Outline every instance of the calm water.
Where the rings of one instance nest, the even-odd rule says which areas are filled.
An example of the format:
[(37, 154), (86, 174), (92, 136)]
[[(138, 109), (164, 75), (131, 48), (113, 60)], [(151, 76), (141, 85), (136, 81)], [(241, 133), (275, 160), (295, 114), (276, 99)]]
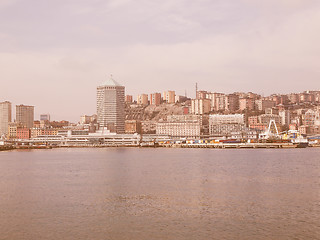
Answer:
[(150, 240), (159, 239), (320, 239), (320, 149), (257, 150), (177, 149), (167, 149), (109, 148), (107, 149), (65, 149), (0, 152), (0, 239), (18, 240), (73, 239)]

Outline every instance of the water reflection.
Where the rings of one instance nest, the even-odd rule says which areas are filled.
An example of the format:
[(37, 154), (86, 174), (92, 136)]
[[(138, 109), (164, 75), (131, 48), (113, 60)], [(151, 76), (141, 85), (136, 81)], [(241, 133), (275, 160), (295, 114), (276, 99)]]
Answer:
[(3, 239), (232, 239), (320, 239), (320, 203), (320, 172), (319, 149), (269, 150), (158, 149), (129, 149), (109, 148), (107, 149), (55, 149), (51, 151), (21, 151), (0, 153), (0, 187), (1, 191), (0, 208), (1, 214), (0, 223)]

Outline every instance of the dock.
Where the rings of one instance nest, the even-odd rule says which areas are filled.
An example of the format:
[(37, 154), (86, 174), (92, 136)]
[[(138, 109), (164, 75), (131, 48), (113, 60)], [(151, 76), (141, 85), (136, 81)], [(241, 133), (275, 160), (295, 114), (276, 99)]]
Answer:
[(260, 148), (296, 148), (299, 146), (298, 145), (291, 143), (201, 143), (197, 144), (193, 143), (195, 144), (167, 144), (161, 145), (162, 147), (183, 148), (210, 148), (225, 149), (229, 148), (234, 149), (240, 149), (249, 148), (253, 149)]

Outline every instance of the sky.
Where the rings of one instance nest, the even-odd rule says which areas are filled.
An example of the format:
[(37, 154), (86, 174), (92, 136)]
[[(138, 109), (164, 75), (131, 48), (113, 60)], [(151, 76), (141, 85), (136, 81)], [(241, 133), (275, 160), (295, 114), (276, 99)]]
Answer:
[(84, 114), (90, 115), (96, 113), (96, 87), (112, 74), (113, 78), (126, 87), (126, 93), (135, 96), (142, 93), (162, 92), (166, 90), (174, 90), (179, 94), (194, 97), (196, 81), (200, 90), (230, 93), (237, 91), (252, 91), (266, 96), (273, 93), (286, 93), (320, 89), (320, 0), (138, 0), (0, 0), (0, 101), (10, 100), (14, 105), (23, 104), (35, 106), (35, 119), (39, 119), (40, 113), (50, 113), (53, 120), (62, 120), (79, 121), (79, 117)]

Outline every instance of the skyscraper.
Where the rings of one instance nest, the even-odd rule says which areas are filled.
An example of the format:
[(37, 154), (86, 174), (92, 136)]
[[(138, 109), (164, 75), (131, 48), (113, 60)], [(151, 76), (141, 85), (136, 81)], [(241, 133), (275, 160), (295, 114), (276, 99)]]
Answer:
[(101, 85), (97, 87), (97, 121), (100, 127), (106, 127), (112, 132), (120, 133), (124, 133), (125, 131), (125, 87), (116, 82), (113, 78), (108, 79)]
[(1, 102), (0, 105), (0, 138), (2, 135), (6, 135), (8, 132), (8, 125), (10, 121), (11, 123), (11, 103), (7, 101), (5, 102)]
[(33, 127), (34, 117), (34, 106), (18, 105), (16, 107), (16, 122), (21, 124), (22, 125), (27, 128), (31, 128)]

